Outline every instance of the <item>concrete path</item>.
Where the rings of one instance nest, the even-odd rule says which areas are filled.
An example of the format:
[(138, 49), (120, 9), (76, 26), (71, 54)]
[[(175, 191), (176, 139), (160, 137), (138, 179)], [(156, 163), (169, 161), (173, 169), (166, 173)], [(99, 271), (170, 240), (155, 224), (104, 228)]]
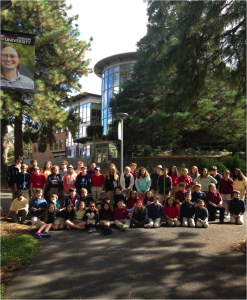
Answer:
[(244, 238), (246, 230), (245, 226), (232, 225), (227, 223), (223, 225), (213, 222), (208, 229), (190, 228), (169, 228), (164, 226), (158, 229), (131, 229), (125, 232), (120, 231), (113, 226), (113, 234), (105, 237), (98, 227), (96, 233), (79, 232), (78, 230), (51, 232), (53, 237), (40, 240), (38, 253), (32, 262), (19, 272), (18, 276), (13, 280), (6, 294), (6, 299), (145, 299), (246, 299), (246, 260), (243, 254), (229, 251), (227, 246), (232, 242), (240, 238)]

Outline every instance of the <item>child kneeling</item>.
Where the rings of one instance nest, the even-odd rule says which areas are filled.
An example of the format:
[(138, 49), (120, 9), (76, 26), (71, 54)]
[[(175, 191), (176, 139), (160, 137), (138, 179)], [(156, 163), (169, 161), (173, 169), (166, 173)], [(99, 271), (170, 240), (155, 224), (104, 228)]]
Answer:
[(163, 216), (164, 218), (164, 207), (159, 202), (159, 196), (154, 195), (153, 198), (153, 203), (150, 204), (146, 206), (146, 207), (148, 211), (148, 215), (149, 223), (144, 225), (145, 228), (153, 227), (158, 228), (161, 226), (161, 220)]
[(99, 209), (99, 213), (98, 211), (97, 214), (99, 217), (100, 226), (104, 228), (103, 229), (105, 235), (110, 234), (112, 233), (112, 229), (110, 228), (112, 217), (112, 212), (110, 208), (110, 204), (109, 202), (105, 202), (102, 207), (103, 208)]
[(84, 215), (83, 220), (84, 222), (85, 220), (89, 228), (88, 233), (96, 232), (96, 230), (95, 226), (97, 222), (97, 216), (96, 212), (97, 210), (94, 202), (90, 202), (89, 205), (89, 209), (87, 209)]
[(141, 200), (137, 200), (136, 202), (136, 206), (135, 206), (131, 209), (127, 209), (128, 212), (131, 213), (130, 218), (131, 227), (143, 227), (149, 223), (148, 216), (148, 211), (144, 205), (143, 207), (143, 203)]
[(164, 206), (165, 213), (166, 223), (167, 221), (168, 226), (172, 227), (175, 226), (177, 227), (181, 225), (181, 224), (178, 219), (179, 219), (179, 211), (175, 201), (174, 198), (170, 197), (168, 197), (165, 203), (165, 208)]
[(191, 196), (188, 192), (186, 195), (185, 193), (185, 202), (182, 203), (180, 211), (180, 219), (181, 221), (183, 226), (185, 227), (189, 226), (190, 227), (195, 227), (195, 220), (194, 222), (195, 214), (195, 208), (194, 204), (189, 200), (191, 200)]
[(202, 199), (198, 199), (197, 203), (197, 207), (195, 208), (196, 226), (200, 228), (202, 227), (207, 228), (209, 227), (208, 220), (208, 211), (206, 207), (204, 207), (204, 201)]
[(115, 221), (114, 222), (120, 229), (121, 230), (125, 230), (129, 229), (130, 223), (130, 219), (126, 219), (126, 218), (129, 214), (127, 210), (124, 206), (124, 201), (120, 199), (117, 204), (117, 208), (114, 209), (113, 213), (113, 217)]
[(234, 197), (229, 203), (229, 210), (231, 215), (230, 218), (230, 223), (235, 224), (242, 225), (244, 222), (245, 202), (241, 199), (240, 198), (240, 192), (236, 190), (233, 193), (233, 197)]

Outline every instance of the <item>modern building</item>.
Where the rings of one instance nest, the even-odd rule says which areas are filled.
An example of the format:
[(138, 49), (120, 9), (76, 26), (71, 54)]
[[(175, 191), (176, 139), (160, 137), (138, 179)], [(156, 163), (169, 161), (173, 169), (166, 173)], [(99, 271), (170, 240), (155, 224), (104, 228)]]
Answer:
[(116, 147), (113, 142), (107, 140), (106, 136), (109, 124), (111, 124), (112, 120), (111, 108), (109, 106), (110, 101), (114, 93), (117, 94), (121, 89), (121, 85), (129, 79), (133, 70), (133, 66), (136, 61), (135, 52), (129, 52), (115, 55), (105, 58), (96, 63), (94, 67), (94, 72), (101, 80), (101, 95), (86, 93), (82, 95), (80, 93), (73, 98), (73, 105), (83, 121), (79, 126), (75, 141), (74, 141), (70, 132), (67, 133), (55, 127), (55, 132), (56, 142), (50, 146), (48, 145), (45, 153), (38, 153), (38, 143), (32, 145), (32, 158), (36, 159), (41, 158), (60, 158), (64, 157), (69, 158), (82, 158), (89, 159), (94, 157), (94, 141), (88, 138), (86, 132), (86, 127), (93, 124), (98, 123), (103, 125), (103, 139), (95, 141), (95, 150), (96, 162), (107, 162), (114, 158), (118, 158), (118, 152)]

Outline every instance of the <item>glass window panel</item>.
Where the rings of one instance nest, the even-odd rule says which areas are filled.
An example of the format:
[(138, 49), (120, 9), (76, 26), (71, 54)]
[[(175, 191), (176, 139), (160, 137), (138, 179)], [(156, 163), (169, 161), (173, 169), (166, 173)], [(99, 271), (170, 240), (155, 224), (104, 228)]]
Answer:
[(111, 74), (113, 72), (113, 68), (109, 68), (111, 69), (108, 69), (108, 74)]
[(83, 122), (86, 122), (86, 104), (84, 104), (83, 107)]
[(119, 66), (116, 66), (113, 68), (114, 72), (119, 72)]
[(105, 80), (105, 84), (104, 85), (105, 89), (107, 89), (107, 81), (108, 77), (104, 77), (106, 78), (103, 80)]
[(102, 78), (104, 78), (104, 73), (102, 71)]
[(104, 77), (106, 77), (108, 75), (108, 71), (107, 69), (104, 73)]
[(86, 157), (89, 158), (90, 156), (90, 145), (86, 146)]
[(107, 107), (107, 90), (103, 93), (105, 93), (104, 100), (104, 108)]
[(107, 118), (107, 109), (104, 109), (104, 119)]
[(112, 116), (112, 108), (110, 106), (108, 109), (108, 117)]
[(101, 109), (105, 108), (104, 107), (104, 97), (105, 93), (103, 91), (102, 93), (102, 98)]
[(102, 149), (101, 153), (102, 151), (102, 162), (107, 162), (107, 149), (105, 148), (103, 149)]
[(132, 64), (128, 64), (128, 69), (133, 69), (134, 65), (133, 62)]
[(113, 82), (114, 86), (118, 86), (119, 84), (119, 73), (115, 73), (113, 76)]
[(58, 148), (58, 141), (56, 141), (55, 144), (55, 150), (59, 149)]
[(108, 78), (108, 88), (111, 88), (113, 84), (113, 75), (109, 75)]
[(67, 148), (68, 146), (68, 139), (65, 139), (65, 144)]
[[(104, 125), (104, 121), (102, 117), (101, 123), (102, 127)], [(103, 116), (103, 112), (102, 110), (102, 114)]]
[(80, 118), (83, 119), (83, 106), (81, 104), (80, 109)]
[(109, 103), (113, 96), (113, 89), (109, 89), (108, 92), (108, 105), (109, 107)]
[(63, 149), (63, 140), (60, 140), (60, 149)]
[[(38, 151), (37, 150), (37, 146), (35, 144), (34, 146), (34, 152)], [(51, 148), (51, 150), (52, 150), (52, 149)]]
[(104, 119), (104, 130), (103, 134), (106, 135), (107, 133), (107, 119)]
[(120, 65), (120, 71), (123, 70), (127, 70), (127, 64), (123, 64), (125, 65)]
[(112, 118), (108, 118), (107, 124), (110, 125), (112, 122)]
[(114, 94), (118, 94), (119, 92), (119, 87), (117, 86), (118, 87), (114, 87)]
[(104, 91), (104, 79), (102, 79), (102, 91)]
[(86, 127), (85, 125), (82, 129), (82, 136), (85, 137), (86, 137)]
[[(104, 110), (102, 110), (102, 121), (104, 118)], [(102, 124), (103, 126), (103, 123)]]
[(120, 85), (127, 81), (127, 76), (121, 76), (120, 74)]
[(87, 122), (90, 121), (91, 115), (90, 107), (90, 103), (87, 103)]

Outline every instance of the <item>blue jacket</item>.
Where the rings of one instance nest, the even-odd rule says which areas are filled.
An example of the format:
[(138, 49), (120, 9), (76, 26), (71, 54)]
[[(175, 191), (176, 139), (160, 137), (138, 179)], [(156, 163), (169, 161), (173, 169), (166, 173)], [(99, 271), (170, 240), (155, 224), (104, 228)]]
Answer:
[[(165, 179), (163, 176), (159, 176), (158, 181), (158, 186), (159, 192), (160, 194), (164, 194), (168, 195), (170, 191), (172, 188), (172, 180), (170, 176), (167, 176)], [(164, 191), (165, 189), (165, 193)]]
[(151, 184), (151, 180), (149, 176), (147, 177), (143, 177), (145, 178), (139, 177), (141, 178), (136, 178), (135, 185), (138, 192), (140, 193), (144, 192), (145, 194), (150, 188)]
[[(47, 206), (47, 204), (46, 200), (42, 198), (42, 199), (33, 198), (35, 199), (31, 200), (29, 210), (31, 214), (31, 217), (36, 217), (40, 219), (45, 211)], [(37, 209), (40, 208), (42, 209), (39, 211), (35, 211), (35, 212), (32, 210)]]
[(30, 186), (29, 182), (31, 177), (31, 174), (27, 173), (23, 174), (25, 173), (20, 173), (15, 176), (14, 183), (16, 183), (17, 187), (17, 189), (28, 190)]
[(182, 203), (180, 210), (180, 218), (182, 222), (183, 218), (183, 217), (190, 218), (195, 218), (195, 207), (193, 203), (192, 202), (188, 202), (188, 204), (186, 201)]
[[(70, 196), (68, 196), (67, 198), (66, 196), (64, 203), (64, 207), (67, 207), (68, 204), (72, 203)], [(76, 195), (75, 200), (75, 207), (79, 204), (80, 200)]]
[(76, 189), (78, 194), (81, 195), (81, 189), (84, 188), (88, 190), (89, 192), (91, 185), (91, 179), (89, 174), (87, 174), (84, 176), (80, 173), (77, 177), (76, 179), (75, 186)]
[(164, 216), (164, 207), (160, 204), (159, 204), (155, 206), (154, 203), (152, 203), (146, 206), (146, 207), (148, 211), (148, 218), (154, 219), (153, 220), (157, 218), (161, 218), (161, 216)]
[(202, 199), (202, 200), (206, 201), (206, 195), (205, 193), (200, 191), (198, 194), (195, 190), (191, 195), (192, 197), (191, 203), (192, 202), (196, 202), (197, 204), (198, 200), (198, 199)]
[[(135, 214), (134, 211), (134, 207), (130, 209), (127, 209), (127, 210), (130, 214), (131, 212), (130, 219), (135, 218), (136, 215), (137, 217), (142, 215), (141, 213), (137, 214), (139, 213)], [(143, 215), (144, 215), (144, 219), (148, 219), (148, 210), (146, 207), (146, 211)], [(141, 221), (140, 219), (139, 221)]]

